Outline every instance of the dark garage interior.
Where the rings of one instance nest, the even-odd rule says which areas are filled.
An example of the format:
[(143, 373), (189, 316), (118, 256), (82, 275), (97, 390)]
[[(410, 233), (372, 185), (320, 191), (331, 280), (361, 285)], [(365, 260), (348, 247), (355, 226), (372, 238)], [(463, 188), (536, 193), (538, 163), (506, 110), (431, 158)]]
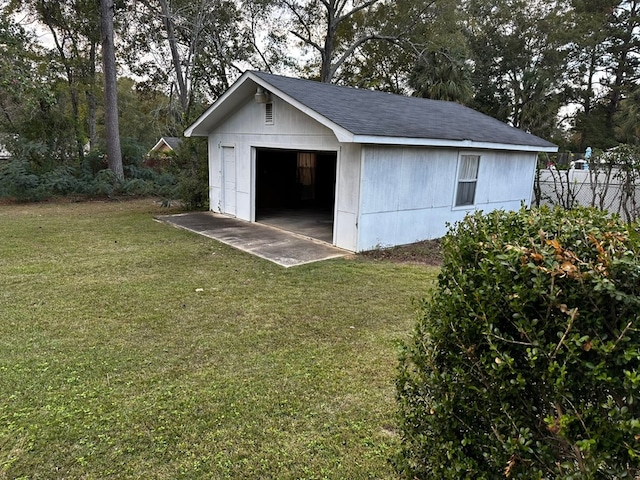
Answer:
[(331, 243), (333, 238), (333, 216), (335, 197), (337, 152), (323, 152), (271, 149), (256, 149), (256, 221)]

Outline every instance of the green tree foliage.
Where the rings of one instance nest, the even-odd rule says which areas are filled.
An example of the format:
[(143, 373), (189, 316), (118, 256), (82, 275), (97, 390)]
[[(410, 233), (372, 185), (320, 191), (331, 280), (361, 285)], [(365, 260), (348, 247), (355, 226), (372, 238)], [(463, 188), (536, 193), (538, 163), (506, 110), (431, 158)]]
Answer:
[(608, 89), (608, 122), (607, 126), (612, 127), (614, 123), (614, 117), (618, 111), (622, 100), (629, 89), (634, 87), (640, 76), (639, 70), (640, 66), (640, 2), (633, 0), (623, 0), (613, 9), (609, 17), (607, 45), (607, 53), (610, 60), (606, 66), (609, 74), (603, 83)]
[(482, 111), (522, 129), (544, 137), (550, 137), (556, 126), (556, 118), (560, 105), (559, 95), (563, 79), (562, 70), (566, 62), (565, 42), (562, 36), (561, 17), (564, 2), (531, 2), (527, 0), (500, 0), (496, 2), (487, 2), (483, 0), (468, 0), (463, 7), (466, 14), (465, 30), (472, 53), (474, 68), (473, 80), (475, 92), (475, 99), (472, 105)]
[(573, 134), (571, 138), (574, 150), (581, 151), (585, 150), (586, 146), (596, 146), (601, 149), (608, 149), (614, 147), (618, 144), (615, 133), (608, 121), (609, 112), (606, 103), (600, 99), (590, 107), (588, 111), (582, 110), (576, 112), (573, 118)]
[(517, 478), (523, 479), (636, 478), (640, 475), (640, 324), (640, 238), (637, 224), (627, 226), (618, 218), (593, 210), (521, 210), (517, 212), (476, 213), (455, 226), (443, 241), (444, 263), (434, 297), (424, 302), (414, 336), (405, 348), (397, 384), (403, 447), (397, 466), (406, 478), (473, 479)]
[(421, 58), (411, 73), (408, 80), (410, 85), (414, 88), (416, 96), (440, 100), (452, 101), (464, 104), (470, 103), (473, 97), (473, 88), (471, 80), (471, 69), (461, 55), (445, 50), (429, 52)]
[(621, 101), (619, 109), (614, 118), (616, 126), (616, 136), (621, 142), (635, 145), (640, 144), (640, 87), (637, 86)]
[(273, 4), (286, 12), (290, 23), (289, 31), (299, 42), (299, 46), (303, 49), (308, 49), (313, 53), (311, 62), (307, 69), (311, 66), (317, 73), (317, 78), (322, 82), (331, 82), (339, 69), (348, 57), (352, 56), (357, 48), (379, 36), (375, 22), (368, 20), (377, 18), (376, 9), (384, 3), (379, 0), (367, 0), (356, 2), (352, 2), (341, 0), (279, 0)]
[(48, 78), (44, 60), (41, 55), (41, 51), (21, 25), (12, 20), (5, 10), (0, 9), (0, 133), (13, 137), (22, 131), (24, 125), (50, 107), (54, 99), (52, 79)]
[(574, 0), (564, 23), (567, 27), (570, 55), (566, 70), (569, 80), (568, 97), (567, 102), (575, 102), (580, 107), (574, 117), (574, 142), (578, 151), (583, 151), (587, 145), (595, 145), (604, 149), (615, 145), (620, 128), (619, 121), (624, 99), (631, 95), (640, 76), (640, 4), (633, 0)]
[(206, 209), (209, 203), (208, 176), (208, 165), (207, 142), (200, 138), (187, 138), (182, 141), (178, 149), (173, 166), (169, 171), (174, 173), (178, 179), (179, 183), (177, 190), (177, 198), (180, 198), (186, 208), (191, 209)]
[(616, 144), (610, 128), (604, 128), (606, 115), (603, 101), (606, 95), (599, 83), (605, 69), (607, 60), (606, 45), (608, 34), (608, 23), (611, 12), (618, 2), (610, 0), (572, 0), (572, 8), (565, 13), (564, 22), (568, 44), (568, 56), (564, 73), (567, 77), (567, 84), (565, 88), (565, 101), (575, 103), (579, 109), (574, 116), (575, 145), (578, 151), (584, 151), (588, 143), (603, 148), (608, 148)]
[(462, 28), (466, 14), (460, 6), (453, 2), (437, 2), (432, 5), (427, 22), (423, 20), (404, 42), (411, 46), (413, 57), (407, 77), (408, 84), (413, 90), (413, 95), (434, 99), (452, 101), (467, 104), (472, 100), (474, 92), (472, 79), (473, 67), (471, 52)]
[(42, 50), (24, 28), (13, 20), (7, 9), (0, 9), (0, 134), (3, 144), (12, 153), (33, 162), (37, 168), (64, 163), (75, 156), (76, 148), (74, 123), (69, 114), (70, 97), (64, 83), (52, 70), (47, 58)]
[[(93, 132), (95, 125), (97, 52), (100, 41), (100, 20), (98, 2), (94, 0), (30, 0), (20, 1), (10, 0), (8, 11), (19, 14), (26, 11), (33, 19), (46, 27), (53, 41), (53, 45), (47, 52), (52, 72), (67, 83), (67, 92), (70, 103), (70, 118), (74, 133), (77, 162), (81, 162), (84, 155), (84, 147), (88, 137), (87, 131)], [(89, 114), (86, 120), (81, 114), (82, 104), (86, 102)], [(91, 140), (96, 140), (92, 135)]]
[(122, 32), (126, 42), (124, 57), (132, 72), (146, 79), (143, 83), (156, 91), (160, 85), (170, 98), (176, 123), (182, 128), (186, 127), (200, 111), (200, 105), (218, 97), (229, 87), (231, 81), (239, 76), (254, 50), (249, 31), (243, 23), (244, 19), (237, 3), (221, 0), (207, 0), (196, 2), (188, 0), (145, 0), (134, 3), (126, 29)]
[[(162, 91), (151, 88), (147, 85), (143, 85), (128, 77), (119, 77), (118, 82), (118, 89), (119, 117), (120, 129), (124, 137), (136, 142), (147, 151), (163, 136), (179, 136), (182, 132), (172, 115), (170, 100)], [(104, 138), (104, 126), (99, 119), (97, 127), (98, 137)], [(102, 104), (98, 105), (98, 118), (103, 117)], [(102, 144), (98, 142), (98, 148), (103, 148)]]
[[(433, 20), (440, 4), (437, 0), (426, 1), (404, 0), (389, 2), (378, 0), (347, 1), (342, 0), (276, 0), (270, 4), (279, 11), (284, 11), (289, 33), (297, 40), (297, 48), (305, 58), (302, 69), (306, 77), (316, 78), (320, 81), (357, 85), (367, 85), (378, 88), (382, 85), (393, 90), (400, 84), (394, 80), (392, 66), (401, 74), (409, 70), (415, 55), (414, 49), (419, 49), (426, 39), (417, 34), (437, 25)], [(419, 46), (412, 43), (419, 38)], [(380, 78), (369, 75), (376, 72)]]
[[(358, 46), (350, 57), (346, 57), (333, 78), (336, 83), (399, 93), (416, 95), (442, 99), (448, 98), (467, 99), (472, 93), (468, 73), (466, 41), (459, 28), (459, 10), (454, 2), (418, 2), (414, 0), (401, 0), (387, 3), (367, 13), (360, 12), (353, 17), (349, 31), (358, 32), (367, 29), (380, 32), (377, 37)], [(447, 72), (447, 64), (454, 67)]]

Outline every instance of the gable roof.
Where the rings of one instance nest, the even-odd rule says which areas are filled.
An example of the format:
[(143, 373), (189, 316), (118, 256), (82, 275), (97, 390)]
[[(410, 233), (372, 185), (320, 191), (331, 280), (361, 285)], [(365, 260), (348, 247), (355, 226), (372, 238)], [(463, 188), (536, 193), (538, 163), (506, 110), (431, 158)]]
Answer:
[(334, 131), (339, 141), (349, 143), (417, 145), (524, 150), (554, 152), (558, 148), (553, 144), (458, 103), (391, 94), (383, 92), (341, 86), (257, 72), (248, 71), (192, 125), (185, 132), (185, 136), (205, 136), (237, 108), (252, 97), (257, 85), (267, 89), (271, 94), (281, 98)]
[(151, 148), (150, 153), (156, 151), (164, 145), (168, 146), (172, 150), (177, 150), (178, 147), (182, 139), (178, 137), (161, 137), (159, 141)]

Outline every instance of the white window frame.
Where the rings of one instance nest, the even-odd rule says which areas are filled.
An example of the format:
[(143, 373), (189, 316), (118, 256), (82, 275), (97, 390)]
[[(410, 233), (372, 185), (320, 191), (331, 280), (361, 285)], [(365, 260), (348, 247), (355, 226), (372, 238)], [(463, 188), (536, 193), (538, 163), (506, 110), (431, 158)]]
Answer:
[[(459, 209), (472, 208), (476, 205), (476, 201), (478, 181), (480, 169), (481, 157), (480, 153), (466, 152), (459, 155), (456, 176), (456, 184), (453, 202), (453, 208)], [(465, 185), (474, 184), (473, 193), (473, 197), (470, 203), (459, 203), (460, 188), (463, 184)], [(463, 169), (463, 163), (469, 158), (475, 158), (477, 162), (475, 170), (475, 177), (464, 177), (466, 172)]]

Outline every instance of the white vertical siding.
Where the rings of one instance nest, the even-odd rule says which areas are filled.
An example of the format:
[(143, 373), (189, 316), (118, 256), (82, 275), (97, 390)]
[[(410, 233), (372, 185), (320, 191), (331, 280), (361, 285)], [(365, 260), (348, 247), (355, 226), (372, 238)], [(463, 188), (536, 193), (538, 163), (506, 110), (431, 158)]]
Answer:
[(516, 209), (530, 198), (533, 185), (533, 176), (536, 153), (482, 151), (466, 152), (481, 155), (480, 166), (474, 206), (454, 207), (454, 199), (457, 183), (457, 165), (460, 151), (455, 149), (435, 149), (431, 148), (366, 146), (364, 155), (359, 220), (357, 251), (381, 247), (410, 243), (421, 240), (442, 237), (446, 232), (446, 224), (461, 220), (467, 212), (475, 210)]
[(232, 145), (228, 146), (221, 146), (221, 157), (223, 186), (222, 191), (222, 209), (224, 213), (234, 216), (236, 215), (237, 207), (238, 188), (235, 150), (235, 146)]
[[(521, 201), (530, 206), (533, 189), (537, 153), (523, 152), (488, 151), (480, 152), (481, 156), (479, 179), (476, 194), (476, 203), (480, 209), (487, 210), (484, 206), (496, 208), (515, 209), (520, 207)], [(493, 207), (496, 203), (504, 206)]]
[(357, 251), (357, 238), (358, 234), (357, 221), (360, 193), (361, 153), (363, 148), (358, 144), (343, 144), (338, 155), (336, 183), (336, 201), (334, 219), (334, 245), (352, 251)]
[(359, 222), (358, 251), (381, 247), (410, 243), (420, 240), (442, 236), (446, 223), (450, 218), (456, 171), (457, 151), (450, 149), (439, 149), (366, 146), (364, 155)]

